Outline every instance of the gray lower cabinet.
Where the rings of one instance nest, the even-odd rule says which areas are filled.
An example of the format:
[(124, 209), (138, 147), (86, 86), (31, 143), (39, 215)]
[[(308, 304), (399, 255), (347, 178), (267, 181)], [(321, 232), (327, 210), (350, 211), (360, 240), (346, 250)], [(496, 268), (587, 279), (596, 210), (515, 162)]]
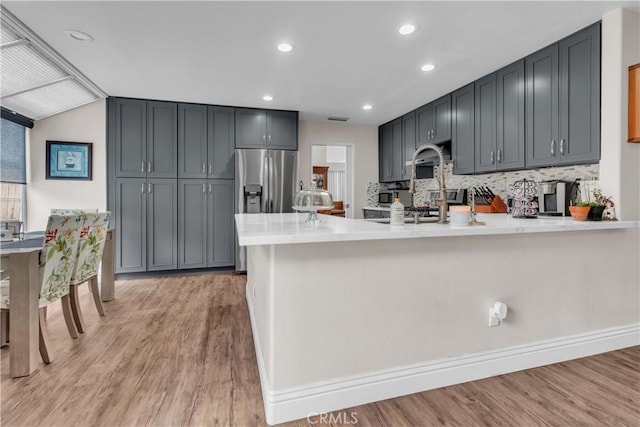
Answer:
[(526, 144), (527, 150), (526, 167), (536, 167), (575, 164), (596, 163), (600, 157), (600, 23), (597, 23), (559, 42), (533, 54), (526, 58)]
[(192, 104), (179, 104), (178, 109), (178, 178), (220, 178), (233, 179), (234, 173), (235, 125), (233, 107), (220, 107)]
[(235, 148), (266, 148), (273, 149), (294, 150), (298, 150), (298, 113), (293, 111), (267, 110), (244, 108), (235, 108)]
[(177, 269), (177, 181), (173, 179), (164, 179), (116, 178), (116, 225), (117, 243), (116, 254), (116, 273), (125, 273)]
[(218, 179), (180, 179), (179, 184), (178, 269), (235, 266), (235, 236), (233, 218), (233, 197), (234, 181)]
[(474, 118), (475, 114), (474, 89), (474, 84), (472, 83), (464, 87), (453, 92), (451, 97), (452, 109), (452, 150), (453, 174), (470, 174), (474, 172), (474, 151), (475, 137)]

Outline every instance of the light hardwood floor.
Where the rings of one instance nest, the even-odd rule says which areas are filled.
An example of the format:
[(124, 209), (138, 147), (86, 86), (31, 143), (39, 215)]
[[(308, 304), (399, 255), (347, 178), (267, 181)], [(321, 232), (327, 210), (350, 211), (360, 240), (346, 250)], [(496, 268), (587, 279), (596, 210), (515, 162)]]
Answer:
[[(98, 316), (86, 288), (82, 287), (81, 302), (88, 331), (75, 341), (69, 338), (58, 303), (47, 313), (53, 364), (41, 367), (30, 377), (12, 380), (8, 374), (8, 348), (1, 350), (1, 422), (3, 426), (241, 426), (265, 425), (260, 388), (244, 292), (245, 277), (231, 274), (208, 274), (187, 276), (120, 281), (116, 284), (117, 299), (105, 304), (106, 317)], [(597, 356), (393, 399), (335, 412), (323, 420), (335, 425), (346, 425), (357, 420), (357, 426), (535, 426), (539, 425), (582, 426), (640, 425), (640, 346)], [(286, 424), (291, 426), (323, 425), (319, 416)]]

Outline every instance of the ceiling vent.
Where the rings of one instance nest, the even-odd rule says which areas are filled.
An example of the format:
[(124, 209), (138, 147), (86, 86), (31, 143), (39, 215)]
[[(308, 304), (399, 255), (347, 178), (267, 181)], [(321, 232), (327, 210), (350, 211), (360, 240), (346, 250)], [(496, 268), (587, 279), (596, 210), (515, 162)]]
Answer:
[(1, 84), (0, 97), (2, 106), (30, 118), (37, 120), (93, 102), (98, 99), (107, 97), (105, 93), (5, 8), (1, 6), (0, 49), (0, 64)]
[(347, 117), (343, 117), (331, 116), (327, 118), (329, 119), (327, 120), (332, 121), (336, 121), (345, 122), (349, 120), (349, 118)]

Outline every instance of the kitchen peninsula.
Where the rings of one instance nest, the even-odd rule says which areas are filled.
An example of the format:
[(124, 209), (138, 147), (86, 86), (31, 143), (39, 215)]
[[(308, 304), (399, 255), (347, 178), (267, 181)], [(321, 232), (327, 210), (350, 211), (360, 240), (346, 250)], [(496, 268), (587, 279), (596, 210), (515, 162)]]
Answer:
[[(570, 218), (550, 219), (515, 219), (505, 214), (477, 215), (487, 226), (459, 227), (435, 224), (408, 224), (398, 227), (359, 220), (322, 216), (320, 224), (305, 223), (306, 214), (236, 215), (239, 244), (248, 248), (247, 294), (267, 421), (272, 424), (305, 417), (310, 413), (319, 413), (570, 359), (638, 344), (640, 301), (639, 287), (640, 229), (635, 221), (576, 222)], [(488, 309), (498, 300), (510, 307), (506, 320), (498, 327), (488, 327)]]

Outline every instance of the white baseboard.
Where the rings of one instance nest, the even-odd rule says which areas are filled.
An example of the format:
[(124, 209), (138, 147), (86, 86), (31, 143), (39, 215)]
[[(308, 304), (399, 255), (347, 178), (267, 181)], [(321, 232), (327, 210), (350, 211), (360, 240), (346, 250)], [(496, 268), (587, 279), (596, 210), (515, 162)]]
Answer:
[(623, 326), (497, 350), (450, 358), (402, 368), (371, 373), (324, 383), (276, 391), (269, 390), (261, 345), (254, 318), (252, 297), (247, 282), (246, 295), (249, 308), (266, 418), (271, 425), (368, 403), (475, 380), (593, 355), (640, 344), (640, 324)]

